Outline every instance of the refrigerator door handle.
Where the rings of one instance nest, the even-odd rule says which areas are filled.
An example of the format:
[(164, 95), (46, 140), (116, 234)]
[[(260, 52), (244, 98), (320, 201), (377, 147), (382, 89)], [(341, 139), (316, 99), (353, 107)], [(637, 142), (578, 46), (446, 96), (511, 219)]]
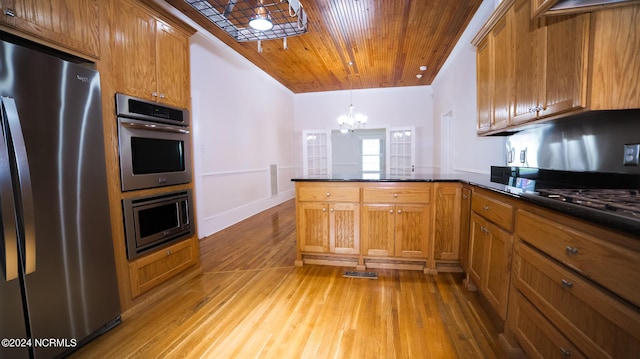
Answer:
[(18, 256), (17, 243), (16, 220), (14, 208), (14, 200), (12, 186), (11, 168), (9, 161), (9, 153), (8, 144), (6, 140), (9, 136), (4, 108), (2, 104), (2, 121), (0, 125), (0, 211), (2, 223), (3, 246), (2, 253), (4, 257), (3, 261), (5, 277), (7, 282), (18, 278)]
[(19, 185), (19, 197), (16, 203), (19, 204), (18, 209), (22, 214), (22, 232), (24, 236), (25, 270), (25, 274), (35, 272), (36, 266), (35, 220), (31, 180), (26, 150), (18, 112), (13, 98), (7, 97), (1, 97), (3, 123), (5, 115), (7, 121), (15, 155), (17, 174)]

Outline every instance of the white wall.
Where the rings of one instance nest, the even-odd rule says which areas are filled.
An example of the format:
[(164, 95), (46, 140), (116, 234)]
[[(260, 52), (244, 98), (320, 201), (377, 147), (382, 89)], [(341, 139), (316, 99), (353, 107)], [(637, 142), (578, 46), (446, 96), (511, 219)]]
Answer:
[[(195, 183), (199, 238), (204, 237), (294, 196), (294, 188), (291, 182), (294, 167), (292, 127), (293, 121), (294, 94), (219, 41), (198, 33), (191, 38), (191, 78), (195, 157)], [(269, 164), (276, 164), (278, 168), (278, 194), (272, 197)]]
[[(356, 111), (368, 115), (367, 129), (409, 126), (416, 126), (416, 172), (421, 173), (432, 172), (433, 166), (433, 110), (432, 91), (430, 86), (409, 87), (353, 90), (353, 101)], [(337, 118), (340, 114), (345, 114), (350, 103), (350, 90), (295, 94), (295, 129), (296, 175), (302, 175), (302, 130), (329, 130), (338, 129)]]
[[(435, 140), (433, 156), (433, 163), (440, 167), (441, 151), (450, 151), (454, 173), (466, 172), (479, 173), (489, 173), (491, 165), (506, 165), (505, 137), (480, 137), (476, 136), (477, 110), (476, 71), (476, 49), (470, 42), (489, 17), (499, 2), (483, 1), (476, 13), (443, 67), (432, 84), (434, 96), (433, 129)], [(442, 139), (441, 117), (450, 111), (453, 113), (452, 131), (453, 135), (452, 142), (448, 147)]]

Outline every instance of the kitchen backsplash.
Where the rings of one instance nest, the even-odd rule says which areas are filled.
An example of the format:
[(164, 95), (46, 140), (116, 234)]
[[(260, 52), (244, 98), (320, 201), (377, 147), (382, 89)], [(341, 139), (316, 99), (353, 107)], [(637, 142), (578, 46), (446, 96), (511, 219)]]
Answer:
[(640, 144), (640, 110), (613, 111), (591, 112), (578, 117), (551, 123), (519, 132), (508, 137), (506, 141), (507, 166), (530, 167), (558, 170), (608, 172), (640, 174), (640, 166), (623, 166), (624, 154), (624, 144)]

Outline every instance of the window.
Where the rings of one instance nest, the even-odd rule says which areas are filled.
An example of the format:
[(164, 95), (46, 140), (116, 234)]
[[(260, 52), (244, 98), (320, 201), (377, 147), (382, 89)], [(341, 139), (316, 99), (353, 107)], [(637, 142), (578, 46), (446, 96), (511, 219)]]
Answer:
[(378, 172), (382, 172), (381, 163), (381, 139), (362, 139), (362, 169), (363, 173)]

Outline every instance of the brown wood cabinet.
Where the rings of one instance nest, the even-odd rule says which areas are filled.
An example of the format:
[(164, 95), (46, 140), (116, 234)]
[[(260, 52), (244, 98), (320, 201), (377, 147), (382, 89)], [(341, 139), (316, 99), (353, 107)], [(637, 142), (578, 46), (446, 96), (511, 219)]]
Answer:
[(478, 68), (477, 74), (478, 100), (478, 132), (483, 132), (505, 128), (510, 124), (510, 115), (512, 100), (512, 70), (513, 62), (511, 54), (512, 43), (511, 24), (511, 17), (510, 13), (505, 13), (478, 46), (477, 58)]
[[(168, 279), (190, 267), (195, 265), (198, 261), (197, 238), (192, 238), (177, 243), (130, 262), (129, 267), (131, 280), (130, 281), (132, 296), (134, 298), (147, 291), (157, 286)], [(193, 242), (196, 242), (194, 247)]]
[[(533, 121), (552, 120), (589, 111), (640, 108), (640, 96), (635, 90), (640, 71), (640, 42), (633, 40), (640, 37), (640, 26), (636, 20), (640, 13), (640, 5), (609, 8), (588, 13), (548, 16), (531, 19), (537, 8), (547, 2), (531, 0), (505, 0), (499, 7), (473, 41), (477, 48), (479, 134), (493, 134), (527, 128), (524, 124)], [(498, 44), (513, 43), (507, 47), (492, 46), (494, 42)], [(510, 32), (497, 38), (497, 30)], [(507, 122), (500, 114), (507, 110)], [(503, 56), (502, 64), (496, 68), (496, 63)], [(498, 72), (501, 68), (504, 72), (501, 76)]]
[[(461, 236), (463, 232), (463, 221), (462, 208), (464, 205), (462, 184), (458, 183), (446, 183), (442, 182), (434, 184), (434, 204), (433, 249), (432, 251), (433, 255), (432, 265), (433, 269), (442, 268), (448, 263), (460, 263), (461, 259)], [(468, 235), (468, 221), (469, 215), (467, 211), (467, 218), (466, 222), (467, 226), (466, 232)], [(468, 195), (465, 194), (468, 203)]]
[[(428, 270), (426, 261), (433, 257), (430, 239), (433, 233), (433, 184), (424, 182), (334, 182), (296, 181), (297, 253), (296, 265), (307, 263), (350, 266), (360, 269), (381, 267)], [(445, 197), (447, 201), (441, 202), (450, 209), (444, 211), (450, 217), (459, 216), (459, 202), (451, 202), (449, 197)], [(452, 222), (446, 222), (447, 228), (443, 227), (443, 232), (458, 234), (459, 227)], [(446, 244), (442, 248), (442, 253), (451, 248), (457, 248), (457, 244)], [(459, 198), (460, 184), (452, 183), (458, 194), (455, 198)], [(450, 255), (452, 263), (458, 261)], [(451, 221), (457, 221), (454, 217)]]
[(428, 248), (431, 226), (431, 199), (432, 185), (427, 183), (390, 185), (378, 184), (364, 184), (363, 189), (362, 234), (363, 255), (374, 257), (397, 257), (426, 259), (428, 255)]
[(48, 41), (66, 50), (72, 50), (92, 58), (98, 58), (100, 53), (99, 15), (100, 7), (99, 0), (36, 1), (18, 0), (0, 0), (0, 25), (6, 26), (10, 32), (16, 32), (21, 36), (31, 36), (39, 40)]
[[(588, 357), (631, 357), (640, 351), (640, 319), (637, 265), (640, 261), (640, 246), (637, 240), (549, 210), (529, 206), (518, 210), (516, 217), (516, 243), (513, 273), (514, 286), (517, 293), (509, 307), (518, 308), (509, 315), (507, 332), (512, 333), (527, 354), (531, 356), (554, 349), (580, 353)], [(551, 343), (536, 341), (522, 319), (522, 315), (534, 318), (562, 334), (564, 341)]]
[(508, 303), (513, 242), (513, 237), (511, 233), (513, 226), (513, 206), (501, 199), (501, 195), (493, 194), (488, 191), (476, 190), (473, 194), (471, 207), (473, 211), (471, 217), (469, 267), (469, 278), (473, 282), (496, 312), (502, 319), (506, 321)]
[(463, 185), (461, 192), (460, 215), (460, 242), (459, 257), (462, 268), (464, 272), (468, 272), (469, 268), (469, 249), (470, 227), (471, 203), (472, 189), (467, 185)]
[(113, 60), (126, 65), (118, 67), (115, 75), (117, 92), (121, 92), (126, 94), (183, 108), (190, 108), (190, 100), (189, 41), (190, 33), (162, 19), (157, 15), (133, 0), (118, 0), (118, 16), (114, 19), (111, 36), (113, 42), (111, 48)]
[(302, 255), (307, 254), (327, 254), (346, 255), (351, 258), (358, 258), (360, 251), (360, 190), (357, 183), (332, 183), (296, 182), (297, 202), (296, 213), (297, 219), (298, 247), (296, 264), (301, 266), (303, 262)]

